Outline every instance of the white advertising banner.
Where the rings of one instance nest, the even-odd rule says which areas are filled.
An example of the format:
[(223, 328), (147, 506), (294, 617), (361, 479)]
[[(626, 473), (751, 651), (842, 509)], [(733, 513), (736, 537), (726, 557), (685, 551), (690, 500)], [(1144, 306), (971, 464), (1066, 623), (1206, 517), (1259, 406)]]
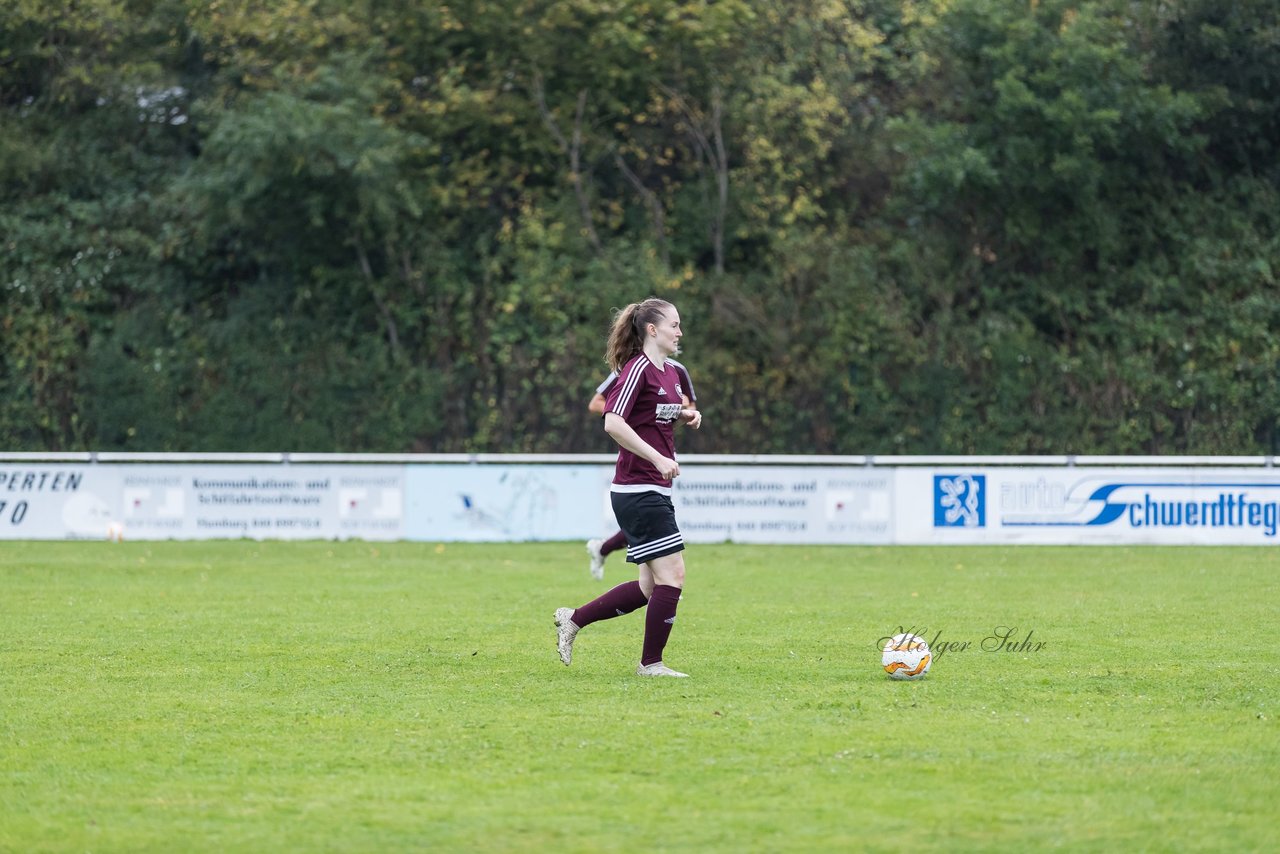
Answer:
[(803, 466), (687, 466), (681, 467), (681, 475), (674, 482), (673, 498), (678, 522), (687, 542), (797, 543), (829, 544), (850, 543), (889, 543), (892, 537), (893, 471), (889, 469)]
[(1277, 543), (1277, 515), (1280, 510), (1280, 471), (1215, 468), (948, 468), (897, 469), (896, 528), (895, 542), (921, 544), (1004, 543), (1069, 544), (1168, 544), (1267, 545)]
[(82, 463), (6, 462), (0, 465), (0, 539), (105, 539), (112, 521), (118, 518), (120, 488), (118, 468)]
[(6, 524), (0, 525), (0, 539), (106, 539), (114, 529), (126, 539), (331, 539), (350, 538), (392, 540), (403, 538), (403, 466), (230, 464), (155, 464), (45, 464), (24, 470), (7, 468), (0, 472), (0, 499)]
[[(608, 496), (613, 466), (598, 463), (478, 462), (54, 462), (0, 460), (0, 539), (255, 539), (341, 539), (503, 542), (580, 540), (609, 535), (617, 529)], [(836, 465), (686, 464), (672, 487), (677, 516), (686, 541), (799, 544), (1151, 544), (1272, 545), (1280, 543), (1280, 470), (1259, 466), (993, 466), (960, 459), (955, 465)]]
[(406, 475), (406, 539), (434, 541), (530, 541), (584, 539), (615, 531), (611, 508), (605, 500), (613, 468), (601, 465), (461, 464), (410, 465)]
[(268, 465), (183, 465), (129, 466), (122, 471), (121, 519), (127, 537), (142, 539), (176, 538), (180, 539), (225, 538), (282, 539), (350, 538), (392, 540), (402, 536), (402, 468), (394, 466)]
[[(829, 467), (695, 466), (682, 466), (681, 476), (674, 481), (673, 500), (682, 533), (689, 542), (810, 543), (887, 543), (891, 541), (892, 471)], [(605, 465), (457, 465), (410, 466), (406, 482), (406, 538), (415, 540), (466, 541), (526, 541), (580, 539), (609, 535), (618, 530), (608, 494), (613, 468)]]

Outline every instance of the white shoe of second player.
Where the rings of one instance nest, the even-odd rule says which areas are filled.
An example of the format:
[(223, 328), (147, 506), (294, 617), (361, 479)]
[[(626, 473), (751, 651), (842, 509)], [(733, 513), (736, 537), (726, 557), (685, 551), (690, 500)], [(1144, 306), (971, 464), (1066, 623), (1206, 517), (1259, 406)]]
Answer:
[(602, 580), (604, 576), (604, 568), (605, 556), (601, 552), (601, 548), (604, 542), (602, 539), (591, 539), (586, 544), (586, 549), (590, 557), (590, 564), (589, 569), (592, 578), (596, 580)]
[(637, 666), (637, 675), (644, 676), (671, 677), (688, 678), (688, 674), (674, 670), (666, 666), (663, 662), (659, 661), (649, 665), (645, 665), (641, 664)]

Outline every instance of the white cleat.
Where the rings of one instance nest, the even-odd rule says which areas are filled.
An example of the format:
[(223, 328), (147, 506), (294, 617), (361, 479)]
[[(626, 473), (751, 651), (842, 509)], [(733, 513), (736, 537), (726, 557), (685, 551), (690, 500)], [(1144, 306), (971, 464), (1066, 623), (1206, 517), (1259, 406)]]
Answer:
[(556, 609), (554, 616), (554, 620), (557, 627), (557, 646), (560, 658), (566, 666), (570, 665), (572, 657), (572, 647), (579, 628), (572, 620), (574, 609), (565, 607)]
[(591, 577), (596, 580), (602, 580), (604, 576), (604, 568), (605, 556), (601, 552), (601, 548), (604, 542), (602, 539), (591, 539), (586, 544), (586, 549), (590, 557), (590, 564), (589, 568)]
[(674, 670), (666, 666), (663, 662), (659, 661), (649, 665), (638, 665), (636, 672), (639, 676), (675, 677), (682, 678), (688, 678), (688, 674)]

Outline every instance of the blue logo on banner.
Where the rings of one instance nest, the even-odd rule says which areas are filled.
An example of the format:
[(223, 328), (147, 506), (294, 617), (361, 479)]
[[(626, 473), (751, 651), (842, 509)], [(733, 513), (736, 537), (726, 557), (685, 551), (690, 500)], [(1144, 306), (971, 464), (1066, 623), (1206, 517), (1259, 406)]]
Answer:
[(986, 527), (985, 475), (934, 475), (934, 527)]
[[(1073, 527), (1106, 526), (1119, 521), (1133, 529), (1198, 527), (1209, 528), (1258, 528), (1268, 537), (1275, 537), (1280, 531), (1280, 501), (1271, 490), (1280, 490), (1280, 482), (1263, 480), (1231, 482), (1109, 482), (1096, 487), (1084, 498), (1075, 497), (1076, 486), (1069, 488), (1061, 510), (1044, 514), (1010, 514), (999, 520), (1003, 527)], [(1089, 489), (1091, 481), (1076, 485)], [(1264, 495), (1261, 499), (1253, 497), (1260, 492)], [(939, 478), (935, 477), (935, 496)], [(935, 508), (935, 526), (939, 516)]]

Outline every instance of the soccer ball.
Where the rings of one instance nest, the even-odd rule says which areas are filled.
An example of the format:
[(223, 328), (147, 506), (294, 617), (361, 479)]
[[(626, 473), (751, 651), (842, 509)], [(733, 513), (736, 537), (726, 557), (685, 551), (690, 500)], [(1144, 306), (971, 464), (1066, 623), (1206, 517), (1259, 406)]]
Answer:
[(918, 636), (908, 633), (902, 633), (891, 638), (883, 648), (882, 663), (885, 671), (891, 678), (899, 680), (914, 680), (922, 678), (928, 671), (931, 665), (932, 655), (925, 641)]

